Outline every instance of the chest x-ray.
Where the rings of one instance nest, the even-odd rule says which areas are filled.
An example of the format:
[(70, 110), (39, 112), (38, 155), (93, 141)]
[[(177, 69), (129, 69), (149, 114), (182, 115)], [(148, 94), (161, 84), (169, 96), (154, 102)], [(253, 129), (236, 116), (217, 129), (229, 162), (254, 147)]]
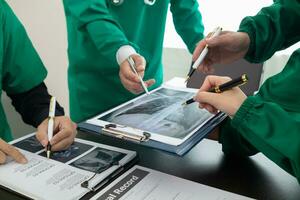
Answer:
[(182, 107), (182, 103), (195, 95), (195, 93), (191, 92), (171, 89), (162, 87), (161, 89), (156, 90), (149, 95), (144, 95), (141, 97), (133, 100), (97, 117), (97, 120), (104, 121), (143, 130), (151, 133), (151, 139), (161, 140), (164, 135), (164, 142), (167, 142), (171, 138), (177, 140), (176, 144), (183, 142), (185, 140), (214, 115), (211, 114), (203, 109), (199, 109), (197, 103), (193, 103)]

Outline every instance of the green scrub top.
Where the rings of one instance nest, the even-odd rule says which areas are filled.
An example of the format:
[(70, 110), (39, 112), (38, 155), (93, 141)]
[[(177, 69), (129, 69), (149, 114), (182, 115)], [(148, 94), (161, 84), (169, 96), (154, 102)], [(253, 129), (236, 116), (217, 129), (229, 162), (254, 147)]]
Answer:
[(72, 120), (79, 122), (136, 97), (122, 86), (119, 76), (119, 66), (116, 59), (116, 53), (119, 48), (124, 45), (131, 45), (140, 54), (145, 57), (147, 63), (144, 80), (155, 78), (156, 84), (149, 89), (157, 88), (161, 84), (163, 79), (162, 52), (165, 28), (166, 17), (169, 6), (173, 15), (173, 19), (176, 30), (179, 34), (187, 46), (190, 52), (193, 52), (197, 42), (203, 38), (203, 33), (204, 29), (201, 15), (198, 9), (198, 3), (194, 0), (157, 0), (153, 6), (146, 5), (143, 0), (124, 0), (123, 4), (118, 6), (113, 5), (112, 0), (63, 0), (67, 22), (68, 36), (68, 53), (69, 59), (68, 78), (70, 101), (70, 113)]
[[(45, 78), (47, 73), (38, 55), (34, 49), (26, 33), (24, 28), (20, 22), (16, 17), (10, 8), (4, 0), (0, 0), (0, 63), (0, 97), (2, 93), (2, 90), (9, 94), (15, 94), (25, 92), (42, 83)], [(6, 141), (12, 140), (12, 135), (8, 124), (6, 118), (2, 104), (0, 104), (0, 138)]]
[[(261, 152), (278, 165), (292, 175), (296, 177), (300, 184), (300, 83), (300, 49), (297, 49), (291, 56), (283, 71), (267, 80), (261, 87), (257, 95), (248, 97), (237, 112), (235, 116), (232, 120), (227, 120), (221, 128), (220, 142), (223, 144), (223, 151), (228, 154), (251, 155)], [(250, 48), (246, 56), (247, 59), (252, 62), (262, 62), (271, 57), (277, 51), (288, 47), (300, 40), (300, 0), (282, 0), (276, 2), (269, 7), (263, 8), (255, 17), (247, 17), (242, 21), (239, 31), (248, 33), (251, 40)]]

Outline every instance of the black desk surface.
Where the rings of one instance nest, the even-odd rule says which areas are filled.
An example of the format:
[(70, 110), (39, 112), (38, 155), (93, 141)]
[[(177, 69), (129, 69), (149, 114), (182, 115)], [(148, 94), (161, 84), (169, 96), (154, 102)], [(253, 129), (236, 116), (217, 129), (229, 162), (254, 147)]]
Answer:
[[(198, 144), (188, 153), (184, 156), (180, 157), (157, 150), (144, 147), (131, 143), (121, 142), (106, 136), (98, 136), (81, 132), (77, 135), (80, 138), (129, 149), (137, 151), (139, 155), (140, 161), (136, 164), (197, 182), (210, 186), (257, 199), (275, 199), (282, 200), (287, 199), (296, 200), (300, 200), (300, 187), (296, 179), (281, 169), (261, 154), (258, 154), (250, 158), (238, 159), (225, 157), (221, 150), (221, 145), (214, 141), (205, 139)], [(16, 200), (24, 198), (15, 195), (0, 188), (0, 199), (7, 200), (13, 199)]]

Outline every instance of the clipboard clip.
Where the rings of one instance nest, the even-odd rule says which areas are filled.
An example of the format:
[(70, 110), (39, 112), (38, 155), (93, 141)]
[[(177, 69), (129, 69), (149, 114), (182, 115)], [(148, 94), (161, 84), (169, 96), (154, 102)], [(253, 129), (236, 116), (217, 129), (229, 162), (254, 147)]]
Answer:
[[(119, 138), (119, 139), (130, 140), (136, 142), (145, 142), (149, 140), (151, 136), (151, 134), (140, 130), (125, 126), (123, 126), (115, 124), (107, 124), (102, 128), (102, 132), (107, 135)], [(137, 133), (134, 133), (135, 132)]]

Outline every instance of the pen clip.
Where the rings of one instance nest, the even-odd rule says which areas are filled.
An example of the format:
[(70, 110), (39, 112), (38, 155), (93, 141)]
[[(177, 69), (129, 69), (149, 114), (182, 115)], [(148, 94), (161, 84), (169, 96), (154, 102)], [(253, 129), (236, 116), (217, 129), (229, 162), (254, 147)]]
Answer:
[[(151, 134), (147, 132), (142, 132), (142, 135), (138, 135), (124, 130), (124, 128), (127, 128), (126, 126), (122, 126), (115, 124), (106, 124), (102, 129), (103, 134), (110, 135), (108, 136), (113, 136), (120, 139), (128, 140), (136, 142), (145, 142), (149, 140), (151, 136)], [(131, 128), (132, 127), (128, 127), (129, 128)], [(123, 130), (119, 130), (122, 129), (123, 128)], [(135, 130), (134, 128), (133, 130)]]

